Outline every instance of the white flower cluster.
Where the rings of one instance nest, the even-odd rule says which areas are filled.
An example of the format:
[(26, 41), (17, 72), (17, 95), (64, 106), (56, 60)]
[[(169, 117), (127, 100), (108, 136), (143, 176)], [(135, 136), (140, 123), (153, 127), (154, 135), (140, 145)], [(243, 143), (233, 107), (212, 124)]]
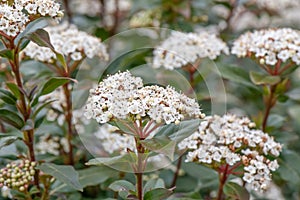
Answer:
[(29, 185), (32, 181), (36, 172), (35, 168), (37, 164), (36, 162), (32, 162), (29, 160), (21, 160), (23, 161), (19, 161), (7, 164), (6, 167), (1, 169), (0, 172), (0, 186), (1, 188), (5, 186), (11, 189), (15, 189), (20, 191), (22, 192), (26, 190), (29, 186)]
[(288, 28), (280, 28), (278, 29), (270, 29), (260, 30), (252, 32), (248, 32), (240, 36), (233, 44), (231, 52), (239, 57), (249, 57), (254, 56), (258, 59), (261, 64), (274, 65), (279, 61), (285, 62), (290, 61), (295, 62), (298, 66), (300, 63), (300, 31), (295, 30)]
[(251, 184), (252, 188), (256, 190), (265, 190), (271, 178), (271, 171), (275, 171), (279, 167), (276, 160), (271, 161), (267, 157), (271, 156), (278, 157), (282, 149), (281, 144), (274, 141), (273, 137), (270, 136), (260, 130), (254, 129), (255, 124), (245, 117), (241, 118), (231, 114), (227, 114), (223, 116), (208, 116), (200, 125), (198, 131), (178, 144), (179, 149), (188, 149), (188, 152), (186, 162), (197, 162), (212, 166), (220, 166), (226, 164), (233, 166), (237, 164), (242, 164), (244, 167), (244, 171), (243, 180)]
[(90, 95), (87, 101), (85, 115), (88, 119), (92, 118), (101, 123), (105, 123), (114, 119), (129, 119), (134, 116), (134, 120), (149, 117), (157, 123), (164, 123), (169, 124), (173, 122), (178, 123), (186, 117), (194, 117), (198, 118), (203, 116), (200, 110), (198, 103), (193, 99), (188, 98), (184, 95), (177, 92), (172, 88), (168, 86), (167, 88), (156, 86), (149, 86), (143, 87), (142, 79), (131, 75), (127, 70), (126, 72), (122, 72), (109, 76), (101, 82), (99, 83), (98, 87), (90, 90)]
[(100, 141), (104, 151), (110, 154), (116, 153), (125, 154), (127, 153), (127, 149), (130, 149), (131, 151), (135, 151), (135, 141), (133, 136), (128, 134), (120, 134), (115, 132), (119, 129), (117, 127), (109, 125), (110, 124), (105, 124), (101, 126), (100, 126), (98, 130), (94, 134)]
[(60, 5), (53, 0), (16, 0), (12, 1), (2, 0), (0, 2), (0, 30), (9, 36), (13, 37), (24, 30), (27, 24), (31, 21), (41, 16), (49, 16), (55, 19), (58, 19), (63, 16), (63, 12), (60, 9)]
[[(74, 61), (78, 61), (83, 59), (86, 55), (89, 59), (90, 58), (97, 56), (104, 60), (108, 60), (108, 54), (105, 46), (101, 41), (101, 40), (95, 37), (89, 35), (85, 32), (79, 31), (75, 25), (70, 25), (64, 22), (63, 24), (56, 26), (45, 28), (45, 29), (49, 34), (50, 39), (51, 43), (56, 51), (66, 56)], [(31, 42), (24, 50), (24, 54), (30, 57), (30, 58), (38, 60), (42, 62), (46, 62), (50, 63), (56, 59), (56, 55), (52, 51), (50, 48), (38, 46), (37, 44)]]
[(262, 9), (266, 9), (266, 10), (278, 12), (284, 9), (291, 7), (298, 6), (300, 3), (298, 0), (279, 0), (281, 1), (275, 0), (249, 0), (249, 3), (254, 3), (256, 4), (258, 8)]
[(69, 152), (69, 148), (68, 143), (66, 138), (57, 136), (52, 136), (48, 134), (45, 134), (39, 137), (39, 142), (36, 144), (35, 149), (39, 154), (47, 154), (47, 153), (58, 156), (61, 152), (59, 151), (62, 149), (67, 153)]
[(228, 55), (229, 51), (227, 45), (220, 39), (215, 35), (207, 32), (195, 33), (187, 33), (177, 32), (173, 31), (170, 37), (166, 39), (163, 43), (154, 50), (153, 67), (156, 68), (163, 67), (170, 70), (186, 66), (188, 64), (193, 64), (199, 59), (208, 57), (210, 59), (216, 59), (222, 52)]
[[(85, 1), (79, 0), (73, 0), (75, 1), (71, 1), (71, 6), (75, 13), (86, 15), (94, 17), (100, 15), (102, 8), (102, 6), (99, 0), (83, 0)], [(117, 0), (119, 1), (113, 0), (105, 0), (105, 11), (106, 15), (104, 17), (105, 23), (110, 26), (113, 25), (114, 19), (114, 13), (115, 13), (117, 9), (116, 2), (118, 3), (118, 12), (121, 13), (129, 11), (131, 7), (131, 1), (129, 0)]]

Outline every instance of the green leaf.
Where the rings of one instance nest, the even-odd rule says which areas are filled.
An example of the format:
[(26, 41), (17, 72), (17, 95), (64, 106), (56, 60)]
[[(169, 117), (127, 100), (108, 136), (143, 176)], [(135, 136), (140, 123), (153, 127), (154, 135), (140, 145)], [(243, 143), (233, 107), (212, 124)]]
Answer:
[(18, 129), (20, 129), (24, 126), (25, 122), (23, 120), (19, 115), (12, 111), (5, 109), (0, 109), (0, 119), (5, 122), (13, 126)]
[(292, 185), (294, 187), (299, 187), (300, 183), (300, 158), (299, 153), (294, 151), (283, 149), (283, 151), (281, 154), (281, 159), (280, 157), (279, 162), (280, 168), (279, 166), (278, 173), (279, 173), (281, 178), (287, 182), (287, 183)]
[(89, 160), (86, 164), (87, 165), (98, 165), (96, 166), (102, 165), (111, 166), (109, 167), (115, 168), (115, 166), (118, 170), (129, 171), (127, 170), (131, 171), (132, 169), (129, 165), (136, 162), (133, 157), (128, 152), (128, 154), (112, 157), (101, 157)]
[(16, 136), (9, 136), (7, 137), (1, 138), (0, 141), (0, 149), (2, 149), (2, 148), (11, 144), (18, 140), (20, 140), (20, 138)]
[(146, 148), (154, 152), (163, 154), (170, 158), (173, 162), (174, 158), (174, 154), (176, 146), (176, 142), (171, 140), (166, 136), (159, 136), (161, 137), (156, 137), (151, 139), (147, 139), (142, 141), (140, 141)]
[(8, 91), (4, 89), (1, 89), (0, 87), (0, 99), (2, 99), (2, 101), (6, 103), (11, 105), (15, 105), (16, 103), (17, 98), (11, 93)]
[(194, 119), (190, 120), (182, 121), (179, 125), (171, 124), (163, 126), (161, 129), (159, 129), (155, 136), (155, 137), (162, 136), (167, 136), (172, 140), (178, 142), (179, 142), (186, 138), (195, 132), (198, 128), (200, 124), (200, 120), (198, 119)]
[(61, 63), (65, 70), (67, 69), (67, 67), (65, 59), (63, 55), (55, 50), (54, 46), (51, 43), (50, 38), (48, 32), (42, 29), (37, 29), (37, 30), (33, 32), (28, 34), (26, 37), (30, 40), (37, 44), (38, 45), (43, 47), (47, 47), (51, 49), (56, 55), (58, 61)]
[(248, 200), (250, 199), (250, 196), (248, 192), (245, 188), (241, 186), (236, 183), (232, 182), (227, 182), (224, 187), (223, 190), (224, 194), (228, 197), (227, 198), (231, 199)]
[(109, 189), (114, 190), (112, 191), (118, 192), (119, 196), (123, 198), (124, 199), (128, 199), (127, 197), (132, 193), (135, 191), (135, 186), (131, 183), (125, 180), (119, 180), (117, 181), (116, 181), (109, 185)]
[(33, 130), (34, 128), (34, 121), (33, 123), (32, 119), (28, 119), (25, 123), (21, 130), (22, 131)]
[[(95, 167), (91, 167), (86, 169), (79, 170), (77, 171), (79, 174), (79, 181), (83, 188), (87, 187), (88, 186), (96, 185), (104, 182), (108, 179), (112, 177), (117, 177), (119, 173), (117, 171), (105, 166), (99, 166)], [(55, 188), (55, 193), (56, 191), (61, 192), (68, 192), (72, 191), (72, 188), (69, 188), (67, 184), (63, 183), (56, 187)]]
[(278, 76), (272, 76), (259, 73), (252, 71), (250, 73), (250, 78), (253, 83), (257, 85), (274, 85), (280, 82), (281, 80), (282, 79)]
[(52, 51), (56, 51), (55, 50), (52, 44), (51, 43), (50, 38), (48, 32), (42, 29), (38, 29), (35, 31), (30, 33), (25, 37), (27, 38), (38, 45), (43, 47), (47, 47), (51, 49)]
[(251, 82), (248, 72), (243, 69), (244, 68), (233, 66), (223, 66), (225, 67), (220, 67), (218, 68), (220, 71), (222, 77), (229, 80), (234, 82), (239, 83), (252, 88), (257, 89)]
[(130, 51), (124, 53), (116, 58), (112, 58), (111, 61), (106, 68), (100, 79), (104, 77), (109, 74), (113, 74), (119, 71), (129, 70), (135, 68), (135, 67), (139, 67), (144, 64), (146, 64), (145, 57), (146, 57), (152, 54), (153, 49), (151, 48), (140, 48), (142, 49), (137, 49)]
[(0, 57), (10, 59), (8, 60), (13, 60), (14, 56), (14, 51), (13, 50), (5, 49), (3, 50), (1, 50), (0, 53)]
[(173, 193), (172, 190), (163, 188), (156, 188), (156, 189), (149, 191), (144, 195), (144, 200), (163, 200), (170, 196)]
[(163, 180), (164, 179), (158, 178), (160, 179), (151, 179), (148, 181), (146, 183), (143, 189), (144, 193), (145, 193), (151, 190), (158, 188), (165, 188), (165, 184)]
[(73, 80), (73, 79), (65, 77), (53, 77), (49, 79), (43, 86), (39, 95), (40, 96), (48, 94), (52, 92), (59, 87), (67, 83), (71, 80)]
[(18, 100), (19, 99), (21, 95), (21, 93), (18, 86), (14, 83), (6, 83), (6, 85), (9, 89), (15, 96), (15, 98), (16, 96)]
[(131, 183), (129, 181), (123, 180), (120, 180), (116, 181), (109, 185), (109, 189), (114, 190), (112, 191), (119, 192), (121, 190), (131, 191), (135, 191), (135, 186)]
[(71, 187), (77, 190), (82, 191), (83, 191), (83, 187), (82, 186), (79, 182), (79, 176), (78, 174), (72, 166), (61, 165), (57, 165), (50, 163), (44, 163), (37, 167), (39, 169), (46, 174), (53, 176), (53, 177)]
[(56, 55), (58, 61), (59, 61), (66, 71), (67, 71), (67, 67), (68, 68), (66, 63), (64, 55), (55, 51), (54, 52)]
[(27, 47), (27, 46), (30, 42), (30, 40), (26, 39), (25, 39), (21, 41), (20, 50), (21, 51)]
[(50, 100), (52, 101), (48, 101), (44, 103), (42, 103), (39, 107), (35, 108), (37, 109), (33, 112), (32, 119), (35, 119), (40, 111), (48, 105), (51, 104), (51, 103), (57, 101), (55, 100)]

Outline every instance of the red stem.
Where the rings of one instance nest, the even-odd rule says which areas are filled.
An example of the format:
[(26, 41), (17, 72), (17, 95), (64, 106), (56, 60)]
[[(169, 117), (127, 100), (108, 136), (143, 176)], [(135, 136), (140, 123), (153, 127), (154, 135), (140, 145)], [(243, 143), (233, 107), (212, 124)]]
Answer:
[(265, 103), (266, 110), (265, 111), (264, 118), (263, 116), (262, 129), (265, 133), (266, 132), (267, 122), (271, 110), (275, 104), (274, 100), (275, 88), (276, 90), (276, 85), (272, 85), (274, 86), (269, 86), (270, 88), (270, 93), (267, 98), (267, 101)]
[(222, 200), (224, 199), (223, 194), (223, 188), (225, 184), (229, 174), (228, 175), (228, 170), (229, 166), (230, 165), (226, 164), (225, 169), (220, 172), (219, 175), (219, 187), (218, 191), (217, 200)]
[(67, 123), (67, 138), (69, 149), (68, 156), (68, 160), (67, 164), (72, 165), (74, 165), (73, 148), (72, 142), (73, 134), (72, 120), (73, 116), (72, 109), (72, 102), (71, 91), (70, 91), (68, 86), (71, 84), (67, 83), (63, 86), (63, 87), (66, 100), (66, 106), (64, 114), (65, 114), (65, 118)]
[(135, 138), (136, 144), (138, 160), (136, 168), (135, 166), (136, 184), (137, 194), (138, 200), (143, 200), (143, 181), (142, 179), (143, 173), (145, 166), (145, 162), (143, 160), (143, 154), (145, 153), (145, 149), (141, 143), (139, 142), (140, 140), (140, 138)]
[(174, 174), (172, 183), (170, 187), (170, 188), (174, 188), (176, 185), (177, 180), (179, 175), (180, 167), (181, 169), (182, 159), (183, 155), (181, 155), (178, 160), (176, 167), (176, 172)]

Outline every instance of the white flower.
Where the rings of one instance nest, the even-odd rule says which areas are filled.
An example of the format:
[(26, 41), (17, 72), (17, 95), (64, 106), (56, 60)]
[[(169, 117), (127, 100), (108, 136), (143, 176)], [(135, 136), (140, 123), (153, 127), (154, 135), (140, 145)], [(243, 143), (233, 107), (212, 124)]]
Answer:
[[(30, 0), (25, 0), (21, 1), (19, 0), (15, 0), (10, 4), (3, 2), (0, 3), (0, 30), (7, 34), (9, 36), (15, 36), (21, 32), (25, 30), (26, 25), (34, 18), (33, 15), (48, 16), (55, 18), (62, 17), (62, 13), (59, 9), (59, 4), (53, 0), (38, 0), (34, 1)], [(9, 27), (8, 25), (9, 22)]]
[(69, 147), (66, 138), (62, 138), (58, 136), (52, 136), (49, 134), (45, 134), (41, 136), (40, 135), (38, 143), (36, 144), (35, 149), (39, 154), (47, 154), (47, 153), (58, 156), (60, 153), (60, 149), (63, 148), (65, 152), (69, 152)]
[(170, 37), (166, 39), (163, 43), (154, 50), (153, 67), (156, 68), (163, 67), (167, 69), (171, 70), (185, 66), (188, 64), (194, 64), (198, 58), (199, 59), (208, 57), (208, 58), (213, 60), (217, 58), (222, 52), (228, 55), (228, 49), (225, 43), (220, 39), (216, 35), (205, 32), (197, 33), (184, 33), (173, 31)]
[(149, 117), (150, 119), (160, 123), (162, 121), (167, 124), (183, 120), (185, 117), (192, 118), (198, 118), (202, 116), (198, 103), (193, 99), (191, 99), (184, 95), (177, 92), (169, 86), (165, 88), (154, 85), (155, 86), (147, 86), (143, 87), (142, 79), (131, 75), (127, 70), (126, 72), (122, 72), (109, 76), (101, 82), (99, 84), (96, 88), (90, 90), (90, 95), (87, 102), (85, 116), (88, 118), (94, 118), (100, 123), (105, 123), (113, 119), (122, 120), (131, 119), (132, 117), (139, 118), (145, 118)]
[(244, 172), (243, 179), (255, 188), (257, 183), (259, 183), (258, 189), (263, 190), (271, 179), (271, 171), (275, 171), (279, 167), (276, 160), (271, 161), (268, 157), (278, 157), (282, 147), (280, 143), (275, 142), (273, 138), (260, 130), (252, 129), (255, 125), (246, 117), (238, 117), (231, 114), (227, 114), (222, 116), (208, 116), (200, 123), (199, 130), (178, 144), (178, 149), (187, 149), (188, 153), (186, 157), (186, 162), (193, 162), (211, 164), (215, 167), (217, 166), (221, 166), (225, 163), (231, 166), (238, 164), (244, 165)]
[(295, 0), (279, 0), (281, 1), (275, 0), (253, 0), (249, 2), (255, 3), (258, 7), (258, 8), (262, 9), (266, 9), (271, 11), (275, 11), (278, 12), (282, 10), (290, 7), (297, 6), (299, 5), (299, 1)]
[[(75, 25), (68, 25), (67, 23), (63, 23), (63, 24), (56, 26), (45, 28), (45, 29), (49, 34), (50, 39), (51, 43), (56, 51), (63, 54), (68, 58), (69, 57), (74, 61), (82, 60), (85, 56), (89, 58), (96, 56), (104, 60), (108, 60), (108, 54), (105, 46), (101, 41), (101, 40), (95, 37), (89, 35), (83, 31), (79, 31)], [(41, 47), (36, 44), (31, 42), (23, 51), (23, 53), (33, 59), (40, 60), (38, 61), (51, 63), (53, 59), (56, 60), (56, 56), (50, 49), (45, 47)]]
[(128, 152), (127, 150), (133, 151), (134, 153), (135, 149), (135, 141), (133, 136), (128, 134), (124, 134), (122, 135), (118, 133), (114, 132), (118, 129), (117, 128), (108, 124), (103, 124), (105, 125), (100, 126), (98, 130), (94, 134), (100, 141), (101, 145), (103, 148), (103, 150), (110, 154), (117, 153), (121, 154), (125, 154)]
[[(79, 0), (74, 0), (70, 2), (71, 9), (76, 13), (86, 15), (94, 17), (94, 16), (98, 16), (100, 15), (103, 8), (99, 0), (83, 0), (85, 1)], [(104, 18), (105, 22), (108, 26), (112, 26), (114, 21), (114, 13), (115, 13), (117, 9), (119, 13), (123, 13), (129, 11), (131, 7), (131, 1), (129, 0), (118, 0), (118, 8), (117, 7), (116, 5), (116, 1), (114, 0), (106, 0), (104, 1), (105, 5), (104, 10), (105, 8), (105, 14)]]
[(299, 57), (295, 56), (295, 54), (300, 52), (300, 32), (289, 28), (280, 28), (276, 29), (270, 29), (260, 30), (252, 32), (248, 32), (242, 35), (236, 40), (234, 41), (231, 53), (236, 55), (239, 57), (248, 57), (255, 56), (259, 60), (261, 64), (274, 65), (281, 61), (283, 62), (292, 61), (299, 65)]

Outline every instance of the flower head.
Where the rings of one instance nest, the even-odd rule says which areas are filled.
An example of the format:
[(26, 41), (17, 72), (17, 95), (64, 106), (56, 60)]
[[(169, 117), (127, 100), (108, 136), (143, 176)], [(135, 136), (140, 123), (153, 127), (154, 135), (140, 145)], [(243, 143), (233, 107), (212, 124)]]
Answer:
[(90, 95), (87, 102), (85, 116), (88, 118), (94, 118), (100, 123), (105, 123), (115, 119), (125, 120), (130, 119), (134, 120), (144, 118), (144, 119), (149, 118), (159, 123), (164, 123), (169, 124), (173, 122), (178, 122), (184, 119), (184, 117), (194, 117), (198, 118), (202, 116), (198, 103), (193, 99), (188, 98), (184, 95), (177, 92), (172, 88), (168, 86), (167, 88), (156, 86), (147, 86), (143, 87), (142, 79), (131, 75), (127, 70), (126, 72), (122, 72), (109, 76), (99, 83), (98, 87), (90, 90)]
[(178, 68), (183, 67), (190, 63), (195, 63), (199, 59), (208, 57), (210, 59), (216, 59), (222, 52), (228, 54), (228, 48), (226, 44), (220, 39), (216, 35), (205, 32), (199, 33), (182, 33), (173, 31), (170, 37), (165, 40), (161, 45), (157, 47), (154, 51), (153, 67), (156, 68), (163, 67), (167, 69), (173, 70), (174, 68)]
[(269, 157), (278, 157), (282, 149), (281, 144), (275, 142), (273, 138), (260, 130), (254, 129), (255, 124), (245, 117), (238, 117), (231, 114), (227, 114), (223, 116), (216, 116), (218, 115), (207, 117), (200, 125), (198, 131), (178, 144), (179, 149), (187, 149), (188, 151), (186, 162), (202, 163), (211, 166), (216, 166), (220, 167), (225, 164), (233, 167), (240, 164), (244, 166), (244, 171), (243, 180), (252, 185), (252, 188), (264, 190), (271, 179), (271, 172), (276, 170), (279, 166), (276, 160), (270, 160)]
[(272, 65), (270, 66), (276, 65), (279, 61), (284, 63), (285, 62), (291, 61), (299, 65), (300, 63), (300, 32), (289, 28), (282, 28), (278, 29), (268, 29), (251, 32), (248, 32), (240, 36), (233, 44), (231, 52), (239, 57), (249, 57), (254, 56), (261, 64)]
[(120, 134), (115, 132), (118, 130), (115, 126), (112, 126), (108, 124), (103, 124), (105, 125), (100, 126), (98, 130), (94, 134), (101, 142), (101, 144), (104, 150), (105, 151), (110, 154), (117, 153), (121, 154), (126, 154), (128, 149), (131, 151), (135, 151), (135, 141), (133, 136), (128, 134)]
[(64, 15), (60, 9), (60, 5), (53, 0), (34, 0), (36, 1), (28, 0), (15, 0), (11, 3), (4, 0), (0, 0), (0, 30), (9, 36), (13, 37), (24, 30), (27, 24), (37, 18), (41, 16), (49, 16), (55, 19), (62, 17)]
[[(57, 52), (61, 53), (69, 58), (74, 61), (79, 61), (86, 57), (91, 58), (97, 56), (104, 60), (108, 60), (108, 54), (105, 46), (101, 41), (101, 40), (95, 37), (89, 35), (83, 31), (79, 31), (75, 25), (70, 25), (65, 23), (60, 25), (51, 27), (45, 29), (49, 34), (50, 40), (54, 48)], [(56, 59), (56, 55), (49, 48), (45, 47), (41, 47), (34, 43), (30, 43), (24, 50), (24, 54), (34, 59), (38, 60), (42, 62), (47, 62), (51, 63), (52, 61)]]
[(252, 3), (252, 2), (256, 4), (258, 8), (263, 9), (265, 9), (269, 11), (279, 12), (280, 11), (283, 9), (289, 8), (290, 7), (297, 6), (299, 5), (299, 1), (295, 0), (283, 0), (279, 1), (275, 0), (253, 0), (249, 2)]
[(85, 1), (79, 0), (74, 0), (70, 2), (71, 4), (72, 10), (76, 13), (90, 16), (94, 17), (104, 13), (101, 13), (102, 10), (105, 9), (105, 13), (103, 21), (105, 21), (105, 24), (109, 26), (113, 26), (114, 22), (114, 14), (118, 9), (118, 14), (123, 13), (129, 11), (131, 7), (131, 1), (129, 0), (117, 0), (119, 1), (111, 0), (105, 0), (104, 4), (104, 8), (103, 6), (99, 0), (83, 0)]
[(39, 141), (36, 145), (35, 147), (36, 151), (40, 154), (47, 154), (47, 153), (58, 156), (60, 154), (60, 150), (62, 150), (63, 149), (65, 153), (69, 152), (69, 147), (66, 138), (62, 138), (58, 136), (52, 136), (49, 134), (45, 134), (39, 137)]

